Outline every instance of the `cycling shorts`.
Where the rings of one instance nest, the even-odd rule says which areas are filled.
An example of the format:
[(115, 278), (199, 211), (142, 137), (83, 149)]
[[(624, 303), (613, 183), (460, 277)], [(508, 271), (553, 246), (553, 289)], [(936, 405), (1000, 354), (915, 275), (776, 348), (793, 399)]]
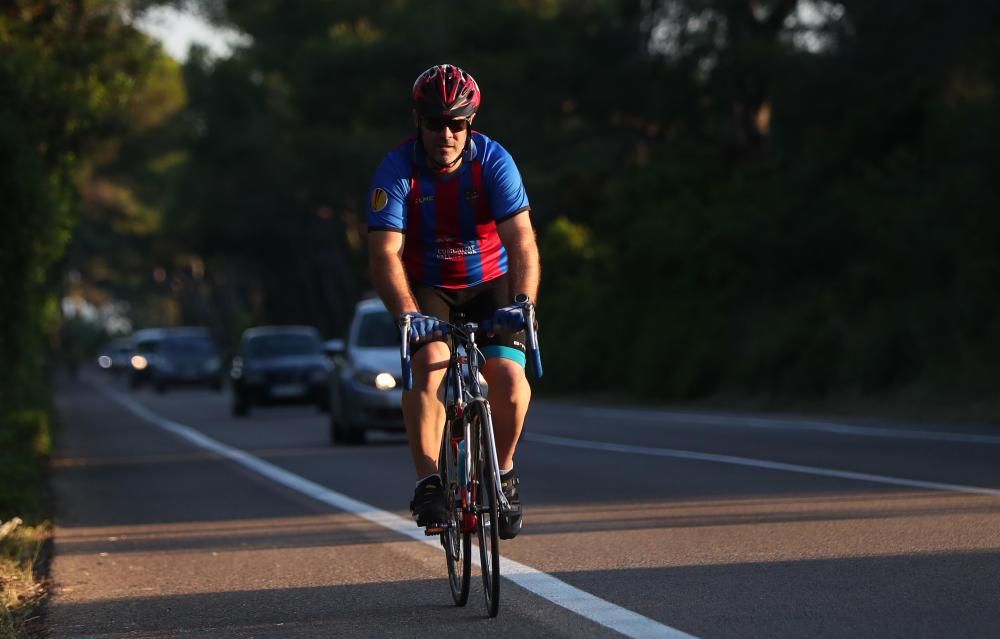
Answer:
[[(510, 293), (508, 275), (504, 275), (465, 289), (443, 289), (410, 280), (410, 286), (422, 313), (459, 325), (465, 322), (475, 322), (492, 321), (496, 310), (512, 303), (513, 297)], [(477, 332), (476, 339), (479, 348), (487, 359), (499, 357), (514, 361), (524, 367), (526, 363), (525, 330), (515, 332), (503, 331), (491, 336), (484, 332)], [(414, 344), (413, 351), (419, 350), (424, 344)]]

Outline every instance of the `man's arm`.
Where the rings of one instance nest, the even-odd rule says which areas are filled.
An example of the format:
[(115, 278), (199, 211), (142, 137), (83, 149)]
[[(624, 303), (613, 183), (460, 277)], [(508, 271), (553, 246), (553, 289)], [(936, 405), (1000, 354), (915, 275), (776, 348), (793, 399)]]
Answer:
[(540, 278), (540, 263), (535, 234), (530, 218), (530, 211), (527, 210), (497, 224), (497, 231), (508, 254), (510, 291), (512, 296), (521, 293), (527, 294), (536, 303)]
[(368, 235), (370, 276), (373, 286), (387, 308), (394, 317), (398, 317), (407, 312), (420, 311), (408, 283), (402, 260), (402, 254), (405, 234), (393, 231), (370, 231)]

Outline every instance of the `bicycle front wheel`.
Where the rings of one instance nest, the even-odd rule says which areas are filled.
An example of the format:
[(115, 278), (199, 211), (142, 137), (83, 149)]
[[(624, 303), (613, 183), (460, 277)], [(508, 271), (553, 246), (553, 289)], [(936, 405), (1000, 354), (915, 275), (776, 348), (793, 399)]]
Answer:
[(463, 477), (459, 467), (455, 445), (451, 438), (449, 425), (446, 429), (440, 458), (444, 483), (447, 493), (448, 526), (441, 534), (441, 541), (445, 551), (449, 580), (449, 584), (454, 603), (458, 606), (463, 606), (467, 603), (470, 586), (471, 560), (471, 532), (463, 532), (464, 503), (463, 498), (465, 491), (462, 486), (467, 480)]
[(475, 457), (477, 532), (480, 555), (486, 610), (490, 617), (497, 616), (499, 608), (500, 564), (499, 543), (499, 523), (498, 500), (496, 492), (496, 479), (497, 470), (494, 465), (495, 456), (492, 446), (492, 424), (487, 405), (482, 402), (475, 402), (466, 409), (472, 411), (471, 417), (473, 438), (477, 445), (477, 452)]

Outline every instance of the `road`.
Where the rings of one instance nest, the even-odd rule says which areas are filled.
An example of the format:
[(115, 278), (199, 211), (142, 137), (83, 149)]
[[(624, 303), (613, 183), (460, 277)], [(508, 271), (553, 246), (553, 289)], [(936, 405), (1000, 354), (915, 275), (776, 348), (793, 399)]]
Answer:
[(325, 417), (309, 407), (264, 408), (245, 420), (230, 417), (227, 395), (198, 390), (130, 392), (119, 382), (93, 373), (59, 389), (60, 428), (52, 461), (57, 513), (52, 571), (53, 593), (45, 615), (51, 637), (469, 637), (471, 632), (512, 637), (1000, 637), (1000, 428), (927, 426), (622, 409), (539, 401), (533, 406), (518, 458), (525, 511), (523, 535), (502, 545), (505, 573), (499, 618), (484, 618), (478, 572), (466, 608), (451, 605), (441, 549), (423, 539), (405, 512), (414, 477), (403, 438), (378, 436), (366, 446), (330, 447)]

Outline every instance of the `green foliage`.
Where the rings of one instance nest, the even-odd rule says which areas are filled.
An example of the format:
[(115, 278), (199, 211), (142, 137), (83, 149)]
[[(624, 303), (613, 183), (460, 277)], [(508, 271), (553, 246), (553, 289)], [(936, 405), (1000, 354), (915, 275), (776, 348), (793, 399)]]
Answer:
[(0, 461), (0, 520), (17, 513), (34, 518), (43, 510), (36, 493), (50, 441), (49, 355), (59, 327), (59, 279), (56, 269), (63, 259), (81, 202), (79, 184), (85, 163), (113, 133), (123, 130), (130, 99), (157, 50), (145, 38), (122, 23), (119, 3), (105, 0), (70, 3), (17, 0), (0, 8), (0, 84), (4, 97), (0, 105), (0, 202), (0, 288), (3, 292), (3, 311), (0, 315)]
[[(485, 97), (475, 125), (510, 149), (524, 175), (541, 241), (544, 266), (540, 310), (546, 366), (545, 391), (626, 393), (660, 401), (736, 393), (777, 398), (820, 397), (833, 393), (881, 394), (914, 384), (985, 394), (1000, 365), (1000, 331), (992, 285), (1000, 273), (998, 195), (988, 171), (997, 137), (997, 10), (969, 0), (953, 2), (812, 3), (827, 17), (821, 25), (802, 23), (797, 0), (758, 2), (605, 0), (455, 4), (441, 0), (301, 3), (203, 1), (207, 14), (248, 34), (251, 43), (229, 59), (213, 61), (196, 51), (184, 68), (188, 105), (150, 127), (170, 142), (150, 156), (149, 171), (110, 200), (133, 221), (162, 218), (162, 234), (129, 240), (147, 259), (141, 269), (147, 281), (153, 258), (166, 272), (161, 285), (181, 317), (221, 327), (230, 334), (251, 323), (301, 320), (337, 334), (366, 285), (364, 195), (380, 157), (410, 131), (408, 89), (415, 75), (431, 64), (450, 60), (475, 74)], [(194, 258), (204, 262), (204, 278), (195, 277)], [(108, 270), (136, 273), (122, 262)]]
[[(735, 393), (778, 398), (821, 397), (831, 393), (884, 393), (914, 384), (969, 398), (988, 394), (998, 371), (996, 296), (988, 292), (998, 268), (997, 192), (987, 175), (998, 123), (995, 96), (998, 69), (983, 62), (987, 49), (996, 54), (995, 22), (967, 24), (976, 11), (934, 4), (898, 18), (919, 23), (918, 30), (900, 30), (891, 14), (850, 9), (837, 46), (809, 56), (761, 33), (734, 37), (716, 53), (714, 72), (689, 88), (707, 107), (662, 112), (663, 127), (674, 132), (666, 145), (654, 139), (626, 170), (606, 181), (608, 195), (592, 223), (593, 234), (609, 246), (606, 257), (587, 269), (563, 267), (562, 258), (546, 261), (542, 319), (548, 330), (546, 358), (561, 363), (547, 388), (566, 391), (609, 389), (665, 401)], [(751, 118), (732, 120), (729, 115), (767, 102), (772, 116), (768, 134), (761, 136)], [(568, 373), (572, 359), (595, 362), (582, 373)], [(748, 67), (739, 52), (753, 49), (754, 67)], [(587, 324), (590, 317), (601, 317), (599, 332)], [(683, 54), (669, 66), (684, 67)], [(583, 291), (577, 278), (591, 278)]]
[(139, 310), (133, 319), (142, 321), (145, 309), (157, 308), (164, 296), (170, 297), (169, 285), (153, 280), (155, 269), (182, 259), (161, 235), (163, 212), (171, 196), (172, 187), (187, 158), (185, 130), (178, 114), (187, 102), (180, 67), (176, 62), (147, 44), (142, 44), (148, 55), (146, 73), (135, 81), (134, 90), (119, 115), (121, 132), (105, 138), (81, 165), (79, 178), (82, 200), (64, 268), (77, 275), (78, 282), (67, 283), (67, 293), (98, 306), (118, 300), (127, 300)]
[[(7, 412), (4, 416), (3, 427), (0, 431), (0, 521), (5, 521), (18, 514), (28, 522), (39, 523), (45, 515), (45, 504), (39, 500), (38, 489), (44, 485), (45, 462), (51, 449), (51, 438), (50, 407), (39, 398), (36, 409)], [(36, 394), (44, 396), (48, 389), (44, 387), (38, 389)]]

